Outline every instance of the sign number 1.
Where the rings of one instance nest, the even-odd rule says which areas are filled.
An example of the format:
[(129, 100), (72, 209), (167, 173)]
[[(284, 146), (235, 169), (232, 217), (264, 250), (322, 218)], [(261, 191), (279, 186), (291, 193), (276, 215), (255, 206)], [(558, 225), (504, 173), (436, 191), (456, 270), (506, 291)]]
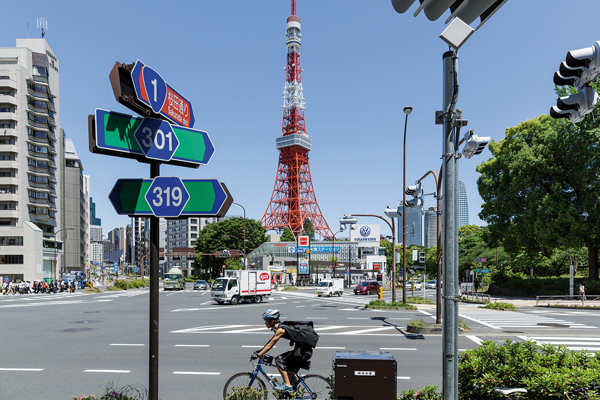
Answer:
[(166, 198), (166, 206), (168, 207), (172, 206), (177, 207), (181, 205), (182, 197), (182, 191), (180, 187), (169, 187), (163, 188), (159, 187), (155, 187), (152, 193), (156, 194), (156, 199), (152, 200), (154, 206), (159, 207), (163, 205), (163, 193)]
[(157, 102), (157, 81), (158, 80), (154, 79), (150, 81), (153, 86), (154, 88), (154, 102)]

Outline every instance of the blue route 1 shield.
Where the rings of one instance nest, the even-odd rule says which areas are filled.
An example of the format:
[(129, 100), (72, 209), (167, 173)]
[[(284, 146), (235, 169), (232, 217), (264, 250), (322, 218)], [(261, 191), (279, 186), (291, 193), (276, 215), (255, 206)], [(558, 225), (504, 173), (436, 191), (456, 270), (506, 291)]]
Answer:
[(142, 72), (143, 80), (150, 105), (153, 111), (158, 114), (161, 110), (165, 102), (167, 93), (167, 84), (157, 72), (148, 66), (144, 66)]
[(138, 127), (134, 134), (137, 141), (144, 154), (147, 158), (165, 161), (171, 160), (180, 143), (170, 124), (164, 120), (145, 117)]
[(190, 196), (182, 181), (179, 177), (156, 177), (153, 181), (145, 195), (145, 198), (153, 213), (156, 217), (173, 218), (178, 218), (189, 200)]

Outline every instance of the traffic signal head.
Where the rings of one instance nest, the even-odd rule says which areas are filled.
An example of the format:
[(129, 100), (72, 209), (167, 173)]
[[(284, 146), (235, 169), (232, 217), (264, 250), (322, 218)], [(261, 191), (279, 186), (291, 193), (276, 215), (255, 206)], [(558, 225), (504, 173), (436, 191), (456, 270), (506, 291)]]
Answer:
[(356, 218), (351, 216), (351, 215), (346, 214), (342, 219), (341, 217), (339, 221), (340, 223), (340, 227), (343, 231), (349, 224), (351, 230), (355, 230), (356, 228), (357, 220)]
[(408, 200), (407, 199), (405, 203), (406, 207), (414, 208), (418, 208), (422, 206), (422, 199), (419, 197), (415, 197), (415, 198)]
[(557, 100), (557, 105), (552, 107), (550, 110), (550, 115), (554, 118), (569, 118), (574, 123), (581, 122), (587, 114), (591, 113), (599, 99), (598, 95), (591, 86), (587, 86), (578, 92), (572, 95), (562, 97)]
[(580, 90), (594, 80), (595, 80), (600, 72), (600, 41), (597, 41), (593, 46), (568, 52), (566, 56), (566, 61), (562, 62), (558, 70), (554, 75), (554, 83), (559, 86), (571, 85)]
[(423, 191), (423, 187), (421, 182), (417, 182), (415, 185), (409, 186), (405, 189), (405, 193), (408, 195), (415, 197), (419, 197)]
[[(456, 17), (469, 24), (476, 20), (479, 16), (480, 22), (476, 29), (482, 26), (507, 0), (420, 0), (420, 3), (414, 15), (417, 16), (423, 9), (428, 19), (432, 21), (436, 20), (444, 14), (446, 10), (450, 10), (451, 14), (445, 23)], [(395, 10), (399, 13), (403, 13), (407, 11), (415, 1), (413, 0), (392, 0), (392, 4)]]
[(464, 148), (462, 152), (463, 156), (467, 159), (469, 159), (474, 155), (480, 154), (491, 139), (490, 137), (479, 137), (473, 134), (474, 130), (471, 130), (465, 134), (464, 138), (466, 142)]
[(420, 252), (419, 255), (419, 263), (425, 263), (425, 252)]

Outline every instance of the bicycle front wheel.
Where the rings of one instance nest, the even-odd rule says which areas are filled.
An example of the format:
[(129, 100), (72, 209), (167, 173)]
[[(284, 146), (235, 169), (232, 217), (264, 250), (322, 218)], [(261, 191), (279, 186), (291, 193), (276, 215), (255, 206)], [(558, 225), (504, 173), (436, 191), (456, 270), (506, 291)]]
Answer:
[(264, 395), (264, 400), (267, 400), (267, 392), (266, 387), (263, 381), (257, 376), (252, 383), (252, 386), (250, 383), (253, 374), (249, 373), (239, 373), (234, 375), (229, 379), (225, 385), (223, 392), (223, 399), (227, 400), (227, 396), (233, 394), (233, 388), (238, 388), (251, 387), (255, 389), (259, 389), (263, 391)]
[(294, 386), (294, 391), (302, 391), (303, 395), (302, 395), (301, 399), (328, 399), (333, 398), (332, 387), (323, 376), (317, 375), (307, 375), (301, 379), (303, 381), (297, 381)]

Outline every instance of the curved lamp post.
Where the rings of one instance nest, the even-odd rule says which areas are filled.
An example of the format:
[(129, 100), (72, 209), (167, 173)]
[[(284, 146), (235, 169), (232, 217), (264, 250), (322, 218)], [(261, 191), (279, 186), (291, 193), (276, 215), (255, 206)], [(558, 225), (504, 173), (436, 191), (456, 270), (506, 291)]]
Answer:
[(244, 256), (243, 263), (246, 264), (245, 267), (245, 269), (249, 269), (248, 268), (246, 257), (246, 213), (245, 208), (240, 204), (235, 202), (231, 203), (240, 206), (243, 210), (244, 214), (243, 219), (244, 217), (244, 221), (243, 244), (244, 244), (243, 248), (243, 252)]
[[(54, 269), (53, 267), (54, 274), (54, 278), (55, 282), (58, 279), (57, 274), (58, 276), (57, 265), (57, 234), (62, 231), (69, 230), (74, 230), (74, 228), (63, 228), (54, 233)], [(63, 255), (64, 253), (64, 245), (63, 247)]]

